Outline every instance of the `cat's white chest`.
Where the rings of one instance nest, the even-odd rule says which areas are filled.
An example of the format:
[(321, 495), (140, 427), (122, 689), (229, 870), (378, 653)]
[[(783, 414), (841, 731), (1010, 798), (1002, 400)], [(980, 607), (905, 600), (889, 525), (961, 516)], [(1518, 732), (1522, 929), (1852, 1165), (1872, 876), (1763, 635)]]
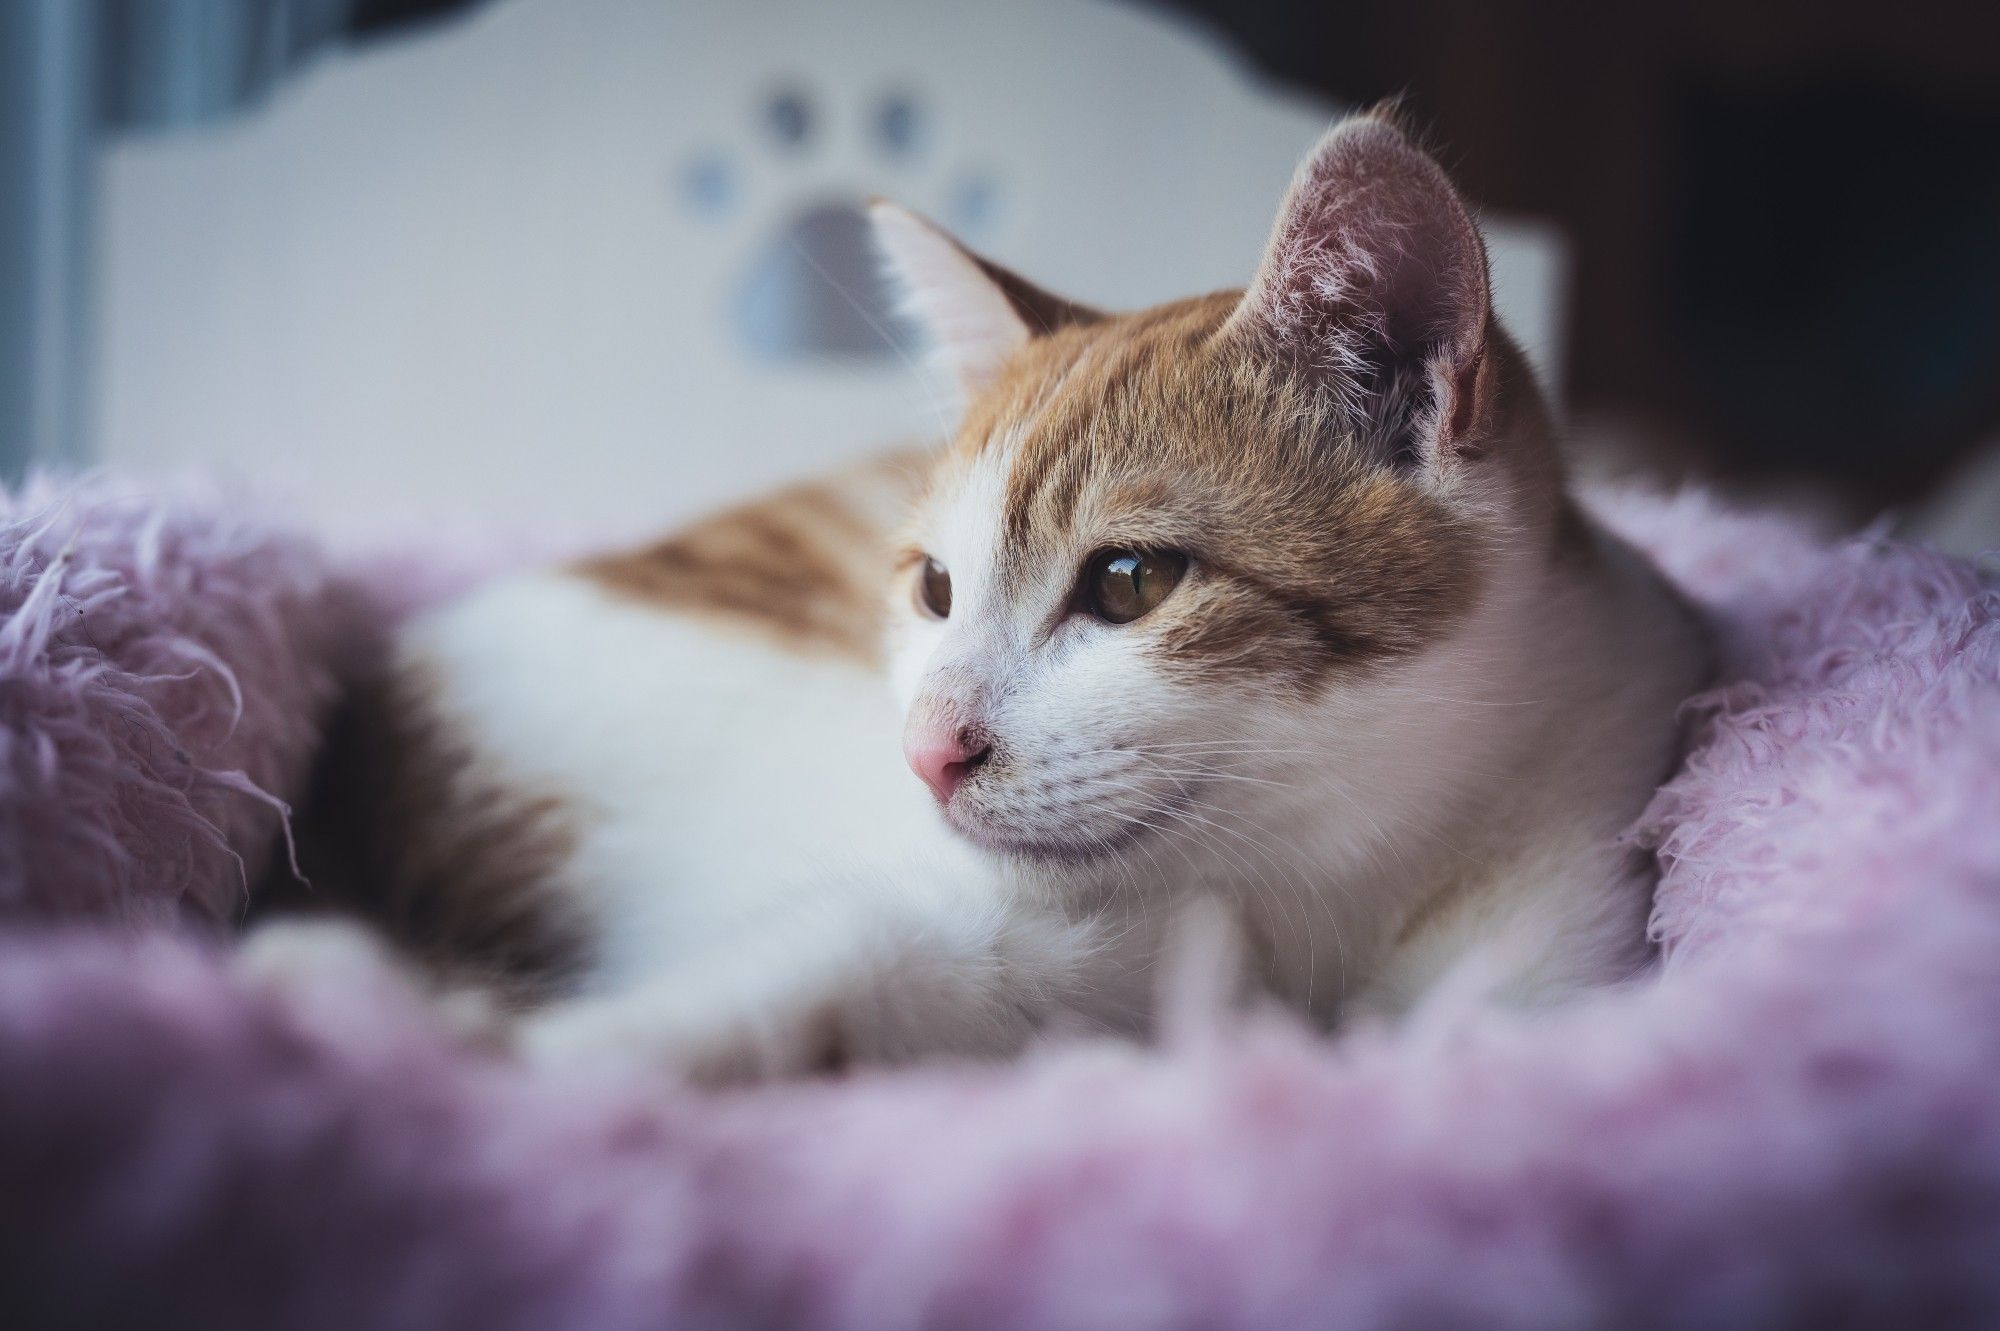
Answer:
[(583, 894), (587, 917), (598, 921), (596, 955), (586, 989), (617, 989), (716, 946), (830, 878), (881, 883), (883, 891), (920, 891), (927, 880), (975, 871), (967, 851), (949, 836), (899, 754), (897, 710), (878, 671), (834, 655), (794, 653), (741, 629), (631, 603), (583, 579), (553, 573), (501, 582), (429, 618), (406, 634), (403, 658), (437, 681), (444, 716), (509, 786), (559, 800), (576, 834), (561, 875), (563, 890)]

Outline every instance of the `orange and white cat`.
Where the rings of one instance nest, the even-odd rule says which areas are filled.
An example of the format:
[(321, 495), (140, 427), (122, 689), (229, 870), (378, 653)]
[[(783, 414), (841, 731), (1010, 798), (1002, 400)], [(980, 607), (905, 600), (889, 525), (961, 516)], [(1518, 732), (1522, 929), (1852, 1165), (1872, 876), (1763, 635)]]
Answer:
[(1140, 1029), (1170, 920), (1197, 897), (1223, 904), (1267, 989), (1318, 1017), (1404, 1010), (1444, 983), (1530, 1004), (1630, 975), (1644, 964), (1651, 874), (1619, 838), (1674, 759), (1676, 704), (1698, 685), (1703, 654), (1695, 623), (1643, 559), (1592, 524), (1567, 493), (1542, 400), (1520, 353), (1494, 321), (1480, 233), (1442, 171), (1385, 117), (1338, 125), (1301, 166), (1252, 285), (1128, 314), (1099, 313), (1042, 292), (898, 207), (874, 207), (880, 243), (968, 398), (958, 435), (934, 456), (904, 456), (777, 495), (645, 548), (497, 582), (408, 626), (369, 722), (371, 872), (411, 937), (532, 997), (517, 1029), (537, 1058), (620, 1050), (707, 1076), (773, 1074), (855, 1060), (1006, 1051), (1053, 1019)]

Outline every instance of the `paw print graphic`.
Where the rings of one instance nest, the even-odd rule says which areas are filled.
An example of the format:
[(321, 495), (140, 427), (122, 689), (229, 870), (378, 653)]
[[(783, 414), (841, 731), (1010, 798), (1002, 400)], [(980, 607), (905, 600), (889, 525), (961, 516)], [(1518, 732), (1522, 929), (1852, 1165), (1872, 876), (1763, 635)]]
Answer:
[(745, 270), (733, 278), (728, 323), (747, 354), (766, 361), (873, 361), (907, 354), (914, 341), (884, 284), (863, 207), (870, 196), (882, 194), (925, 210), (972, 244), (993, 230), (1003, 202), (995, 177), (978, 169), (948, 168), (938, 121), (917, 93), (889, 88), (858, 107), (819, 101), (803, 84), (779, 86), (757, 106), (748, 148), (704, 147), (679, 164), (674, 181), (675, 201), (689, 215), (714, 226), (750, 227), (758, 234)]

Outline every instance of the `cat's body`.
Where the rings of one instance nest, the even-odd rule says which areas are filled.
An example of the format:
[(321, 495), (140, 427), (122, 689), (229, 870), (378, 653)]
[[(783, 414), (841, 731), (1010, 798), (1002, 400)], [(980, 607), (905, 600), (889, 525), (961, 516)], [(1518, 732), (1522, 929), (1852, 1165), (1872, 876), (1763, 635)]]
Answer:
[(1407, 1007), (1446, 982), (1528, 1003), (1631, 974), (1643, 963), (1651, 873), (1618, 840), (1673, 759), (1675, 705), (1699, 682), (1701, 650), (1691, 619), (1644, 561), (1590, 524), (1566, 494), (1532, 376), (1490, 317), (1478, 237), (1439, 172), (1391, 126), (1369, 119), (1338, 129), (1303, 170), (1253, 289), (1115, 317), (1048, 298), (893, 209), (878, 215), (887, 246), (971, 393), (959, 438), (934, 457), (905, 456), (773, 497), (646, 549), (502, 581), (416, 621), (402, 634), (373, 728), (381, 872), (392, 900), (433, 946), (545, 978), (525, 1042), (545, 1054), (612, 1045), (713, 1074), (783, 1071), (850, 1059), (1006, 1050), (1059, 1013), (1123, 1030), (1143, 1025), (1155, 962), (1181, 905), (1210, 898), (1231, 913), (1267, 987), (1318, 1017)]

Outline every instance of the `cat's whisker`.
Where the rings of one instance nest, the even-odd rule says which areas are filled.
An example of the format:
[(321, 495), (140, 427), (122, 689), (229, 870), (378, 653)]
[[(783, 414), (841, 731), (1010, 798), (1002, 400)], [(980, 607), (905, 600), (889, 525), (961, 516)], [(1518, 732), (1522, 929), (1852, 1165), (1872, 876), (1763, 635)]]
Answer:
[(1295, 783), (1283, 782), (1268, 778), (1256, 777), (1210, 767), (1179, 769), (1167, 769), (1156, 766), (1152, 769), (1171, 779), (1191, 779), (1197, 781), (1216, 780), (1231, 781), (1283, 790), (1295, 790), (1301, 788)]

